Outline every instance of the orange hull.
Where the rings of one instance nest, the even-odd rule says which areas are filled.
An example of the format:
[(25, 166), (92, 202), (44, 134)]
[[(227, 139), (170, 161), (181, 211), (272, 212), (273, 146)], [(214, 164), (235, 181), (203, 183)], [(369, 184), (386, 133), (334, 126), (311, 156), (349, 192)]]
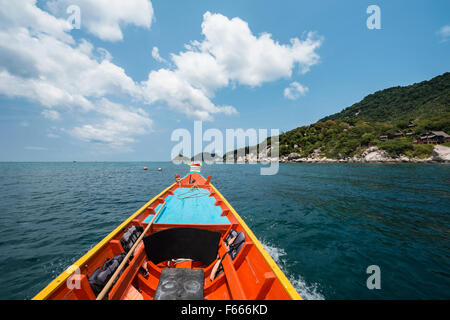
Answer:
[[(198, 261), (188, 260), (169, 266), (173, 268), (194, 269), (202, 269), (204, 276), (203, 298), (207, 300), (282, 300), (301, 299), (291, 284), (245, 223), (227, 201), (213, 185), (209, 183), (210, 177), (204, 179), (200, 174), (192, 172), (163, 191), (125, 221), (98, 244), (59, 276), (32, 299), (41, 300), (95, 300), (96, 296), (89, 282), (89, 278), (97, 268), (101, 268), (105, 261), (123, 252), (120, 240), (127, 229), (132, 226), (141, 226), (145, 229), (149, 221), (157, 212), (156, 208), (165, 202), (168, 197), (174, 195), (178, 188), (192, 188), (195, 182), (195, 187), (209, 194), (220, 216), (226, 223), (169, 223), (155, 219), (146, 236), (175, 227), (192, 227), (214, 231), (220, 233), (220, 239), (218, 245), (217, 258), (222, 257), (222, 272), (211, 281), (211, 273), (218, 260), (206, 265)], [(168, 261), (155, 263), (147, 259), (146, 250), (142, 241), (137, 247), (127, 266), (120, 275), (108, 294), (106, 299), (115, 300), (150, 300), (154, 299), (162, 271), (168, 267)], [(223, 243), (231, 229), (245, 234), (245, 241), (236, 256), (232, 258), (230, 254), (225, 254), (228, 247)], [(147, 272), (144, 276), (140, 271), (143, 266)]]

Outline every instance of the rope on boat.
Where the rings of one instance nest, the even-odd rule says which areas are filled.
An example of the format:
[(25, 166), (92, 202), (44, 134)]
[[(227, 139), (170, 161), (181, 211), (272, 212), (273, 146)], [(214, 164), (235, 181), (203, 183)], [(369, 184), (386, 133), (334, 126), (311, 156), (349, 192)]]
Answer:
[(177, 199), (182, 200), (189, 198), (197, 198), (209, 195), (211, 193), (206, 189), (199, 188), (195, 185), (192, 187), (187, 191), (183, 193), (176, 195), (175, 195)]
[[(167, 266), (168, 268), (175, 267), (177, 264), (189, 261), (193, 261), (193, 259), (185, 258), (179, 258), (177, 259), (172, 259), (167, 261)], [(172, 266), (171, 264), (172, 262)]]

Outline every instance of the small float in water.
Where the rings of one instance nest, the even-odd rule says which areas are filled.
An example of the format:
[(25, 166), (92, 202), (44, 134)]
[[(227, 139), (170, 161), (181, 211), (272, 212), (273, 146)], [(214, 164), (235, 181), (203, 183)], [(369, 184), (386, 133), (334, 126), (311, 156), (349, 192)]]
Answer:
[(162, 171), (162, 168), (159, 168), (156, 170), (161, 171)]
[(191, 171), (185, 177), (175, 176), (176, 181), (139, 209), (34, 297), (35, 300), (169, 300), (177, 299), (234, 300), (283, 300), (302, 299), (292, 285), (243, 220), (218, 190), (210, 183), (211, 177), (204, 178), (199, 171), (200, 165), (191, 165)]

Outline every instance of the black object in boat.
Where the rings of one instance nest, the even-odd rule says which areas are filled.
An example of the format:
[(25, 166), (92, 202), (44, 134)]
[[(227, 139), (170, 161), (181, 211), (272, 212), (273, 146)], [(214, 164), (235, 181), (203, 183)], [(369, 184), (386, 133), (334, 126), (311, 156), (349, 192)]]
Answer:
[(147, 256), (149, 260), (156, 264), (165, 261), (182, 258), (201, 262), (205, 265), (211, 264), (217, 257), (218, 247), (221, 234), (218, 232), (198, 228), (179, 227), (168, 229), (153, 233), (143, 239)]

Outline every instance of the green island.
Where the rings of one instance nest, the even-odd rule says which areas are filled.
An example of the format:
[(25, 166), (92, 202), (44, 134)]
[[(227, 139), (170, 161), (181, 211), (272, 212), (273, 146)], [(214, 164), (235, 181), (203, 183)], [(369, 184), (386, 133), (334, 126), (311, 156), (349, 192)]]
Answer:
[[(448, 72), (429, 80), (403, 87), (398, 86), (382, 90), (366, 96), (363, 100), (348, 107), (340, 112), (326, 117), (313, 124), (299, 127), (279, 135), (279, 153), (281, 162), (360, 162), (411, 161), (415, 162), (438, 161), (448, 161), (450, 147), (450, 72)], [(261, 161), (264, 157), (261, 153), (257, 156), (249, 154), (249, 147), (245, 147), (245, 157), (238, 157), (238, 151), (242, 149), (232, 151), (237, 162)], [(270, 162), (271, 137), (266, 142), (268, 147), (266, 151)], [(264, 151), (259, 145), (258, 152)], [(224, 155), (224, 159), (231, 154)]]

